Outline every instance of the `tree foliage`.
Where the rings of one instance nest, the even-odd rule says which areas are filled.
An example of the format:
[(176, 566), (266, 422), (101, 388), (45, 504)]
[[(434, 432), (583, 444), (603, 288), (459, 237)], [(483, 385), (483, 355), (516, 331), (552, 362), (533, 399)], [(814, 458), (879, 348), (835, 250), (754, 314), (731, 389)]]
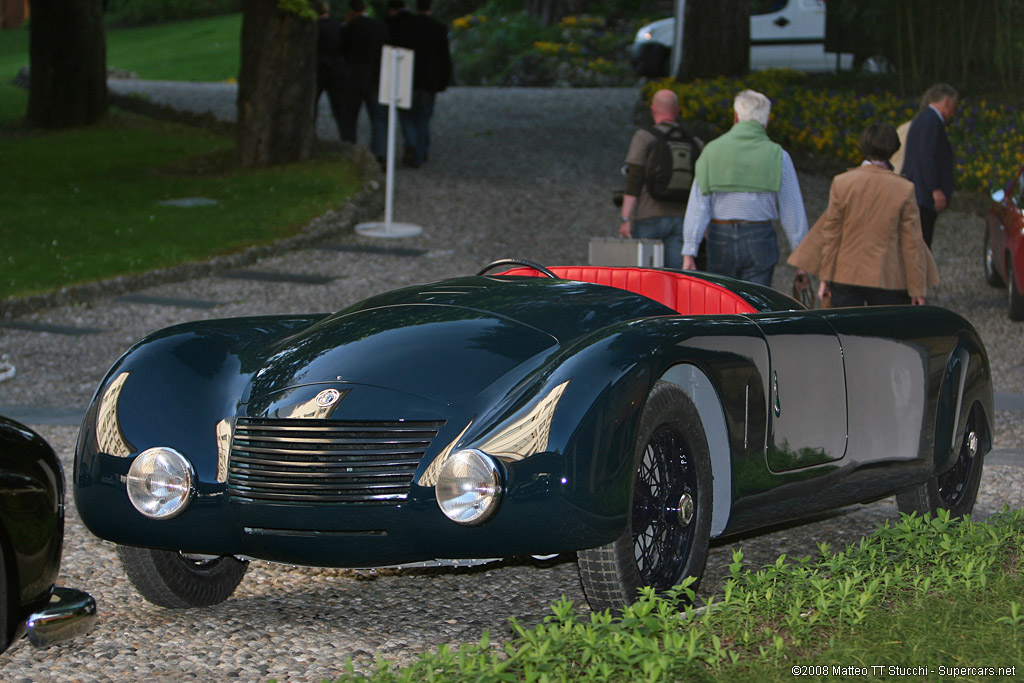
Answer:
[(527, 13), (537, 18), (542, 25), (549, 26), (554, 24), (564, 17), (582, 12), (586, 9), (588, 4), (587, 0), (525, 0), (524, 7)]

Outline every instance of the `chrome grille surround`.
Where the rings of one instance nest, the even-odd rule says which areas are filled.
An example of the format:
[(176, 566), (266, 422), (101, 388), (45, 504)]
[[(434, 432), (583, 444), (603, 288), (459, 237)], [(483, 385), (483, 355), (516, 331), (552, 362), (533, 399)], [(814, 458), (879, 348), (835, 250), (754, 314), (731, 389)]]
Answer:
[(416, 469), (444, 421), (350, 421), (294, 419), (238, 418), (231, 445), (227, 485), (229, 500), (242, 503), (269, 503), (287, 505), (334, 504), (393, 504), (406, 500)]

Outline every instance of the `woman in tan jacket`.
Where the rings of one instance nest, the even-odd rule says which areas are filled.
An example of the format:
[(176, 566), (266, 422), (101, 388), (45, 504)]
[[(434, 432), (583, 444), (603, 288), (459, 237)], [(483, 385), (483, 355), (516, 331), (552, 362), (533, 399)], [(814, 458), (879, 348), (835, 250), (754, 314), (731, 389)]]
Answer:
[(866, 128), (859, 139), (859, 148), (865, 159), (862, 165), (844, 172), (833, 179), (828, 207), (809, 232), (808, 238), (789, 256), (788, 263), (820, 277), (819, 294), (822, 298), (831, 295), (831, 305), (835, 307), (869, 305), (924, 304), (927, 287), (938, 283), (938, 270), (930, 251), (924, 242), (913, 183), (890, 170), (887, 160), (901, 147), (896, 131), (890, 124), (874, 123)]

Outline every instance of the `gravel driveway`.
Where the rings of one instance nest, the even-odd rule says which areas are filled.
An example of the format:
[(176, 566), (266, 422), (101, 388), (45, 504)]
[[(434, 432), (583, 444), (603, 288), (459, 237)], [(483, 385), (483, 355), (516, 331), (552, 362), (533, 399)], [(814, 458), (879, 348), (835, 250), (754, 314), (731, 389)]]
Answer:
[[(407, 284), (472, 273), (493, 259), (514, 255), (547, 264), (586, 263), (588, 237), (615, 234), (618, 217), (610, 193), (622, 183), (618, 171), (633, 128), (631, 120), (637, 94), (633, 89), (575, 90), (455, 88), (438, 97), (431, 161), (420, 170), (397, 170), (394, 220), (422, 225), (422, 235), (393, 241), (360, 237), (351, 232), (351, 211), (328, 216), (316, 224), (337, 234), (318, 244), (267, 255), (244, 270), (332, 278), (328, 284), (244, 280), (215, 274), (148, 286), (125, 297), (113, 291), (86, 303), (70, 303), (8, 317), (0, 328), (0, 349), (18, 369), (14, 378), (0, 383), (0, 412), (29, 422), (56, 448), (70, 473), (78, 419), (103, 373), (130, 344), (152, 330), (186, 320), (256, 314), (334, 310), (366, 296)], [(145, 603), (127, 583), (111, 544), (94, 539), (69, 507), (62, 583), (89, 590), (98, 600), (102, 620), (89, 636), (42, 651), (21, 642), (0, 658), (0, 679), (7, 681), (182, 680), (265, 679), (317, 681), (337, 673), (350, 655), (362, 666), (379, 655), (401, 663), (440, 644), (476, 640), (485, 629), (499, 642), (508, 635), (511, 616), (529, 625), (544, 618), (551, 602), (564, 595), (586, 608), (571, 555), (542, 564), (525, 558), (483, 568), (368, 571), (322, 570), (254, 562), (238, 591), (225, 604), (202, 610), (170, 611)], [(1005, 320), (1005, 295), (986, 286), (981, 273), (981, 219), (953, 211), (940, 218), (934, 245), (943, 280), (929, 301), (958, 310), (974, 322), (987, 343), (1002, 407), (997, 416), (996, 455), (989, 459), (977, 511), (983, 517), (1007, 504), (1022, 506), (1024, 463), (1022, 326)], [(772, 563), (779, 553), (810, 555), (819, 541), (839, 547), (870, 532), (880, 521), (897, 517), (892, 498), (802, 523), (723, 542), (712, 550), (703, 590), (715, 591), (737, 546), (754, 565)], [(112, 89), (145, 91), (153, 101), (233, 117), (234, 87), (222, 84), (171, 84), (117, 81)], [(800, 174), (809, 217), (813, 222), (827, 203), (829, 179)], [(775, 286), (787, 290), (793, 271), (778, 268)], [(320, 116), (321, 136), (331, 136), (329, 112)]]

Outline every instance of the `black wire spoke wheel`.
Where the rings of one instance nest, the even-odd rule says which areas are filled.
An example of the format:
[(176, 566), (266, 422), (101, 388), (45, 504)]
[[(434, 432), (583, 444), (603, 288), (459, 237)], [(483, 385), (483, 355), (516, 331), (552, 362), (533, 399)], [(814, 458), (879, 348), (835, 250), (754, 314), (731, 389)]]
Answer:
[(673, 384), (658, 381), (651, 392), (641, 414), (633, 457), (634, 466), (627, 526), (619, 537), (606, 545), (580, 551), (577, 556), (581, 580), (588, 601), (593, 609), (620, 609), (636, 600), (639, 589), (650, 586), (658, 592), (668, 591), (689, 576), (696, 580), (689, 587), (696, 590), (706, 562), (712, 517), (712, 481), (709, 450), (699, 412), (683, 389)]
[(632, 532), (635, 560), (643, 582), (661, 591), (671, 588), (668, 578), (680, 575), (693, 541), (692, 521), (696, 488), (696, 481), (679, 435), (669, 426), (663, 425), (657, 431), (646, 448), (635, 479), (632, 521)]
[(983, 443), (989, 443), (982, 431), (983, 422), (976, 410), (972, 410), (968, 418), (958, 451), (956, 460), (950, 468), (918, 486), (896, 495), (897, 508), (903, 513), (934, 514), (939, 509), (947, 509), (954, 518), (970, 513), (976, 500), (984, 463)]
[(972, 471), (980, 463), (976, 460), (978, 452), (978, 436), (974, 426), (973, 416), (965, 432), (956, 462), (952, 468), (937, 478), (938, 493), (945, 509), (953, 509), (961, 503), (968, 494), (970, 487)]

